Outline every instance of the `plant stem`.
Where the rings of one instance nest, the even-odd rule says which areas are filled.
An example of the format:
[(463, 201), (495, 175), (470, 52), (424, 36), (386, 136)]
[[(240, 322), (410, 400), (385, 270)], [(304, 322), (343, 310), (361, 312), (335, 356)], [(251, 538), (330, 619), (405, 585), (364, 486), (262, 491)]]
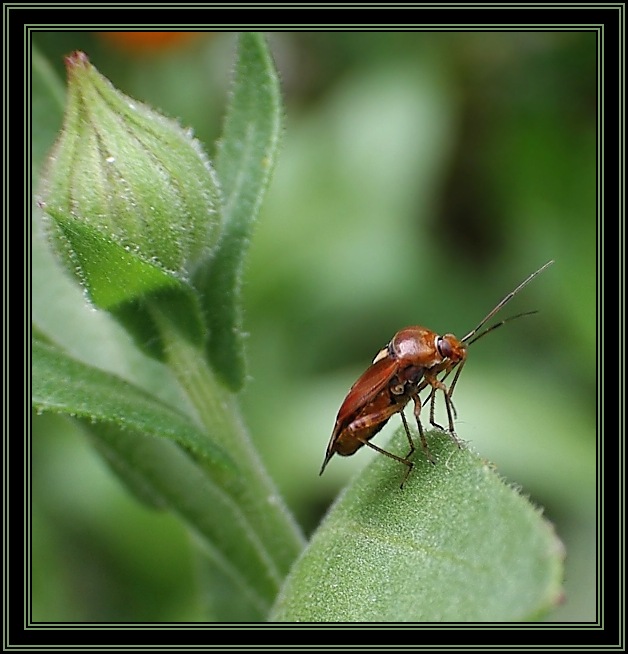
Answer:
[(237, 503), (265, 548), (268, 555), (274, 563), (281, 578), (285, 576), (305, 544), (305, 539), (270, 477), (253, 445), (241, 418), (235, 396), (221, 384), (208, 365), (204, 353), (186, 339), (176, 326), (176, 321), (170, 319), (166, 307), (155, 300), (150, 306), (151, 313), (160, 331), (166, 351), (167, 363), (188, 395), (209, 438), (222, 447), (237, 463), (237, 476), (225, 473), (220, 480), (216, 480)]

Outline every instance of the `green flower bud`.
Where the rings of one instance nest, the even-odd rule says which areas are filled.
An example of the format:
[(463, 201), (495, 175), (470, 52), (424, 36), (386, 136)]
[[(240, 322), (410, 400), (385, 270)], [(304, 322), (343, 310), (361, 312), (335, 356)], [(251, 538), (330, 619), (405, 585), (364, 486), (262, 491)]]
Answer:
[(220, 231), (220, 198), (218, 184), (209, 160), (190, 133), (146, 106), (122, 94), (90, 64), (86, 54), (76, 52), (66, 58), (68, 89), (63, 129), (49, 159), (45, 176), (41, 205), (50, 222), (52, 235), (67, 266), (80, 280), (95, 305), (109, 309), (159, 290), (188, 284), (197, 267), (210, 257), (217, 243)]

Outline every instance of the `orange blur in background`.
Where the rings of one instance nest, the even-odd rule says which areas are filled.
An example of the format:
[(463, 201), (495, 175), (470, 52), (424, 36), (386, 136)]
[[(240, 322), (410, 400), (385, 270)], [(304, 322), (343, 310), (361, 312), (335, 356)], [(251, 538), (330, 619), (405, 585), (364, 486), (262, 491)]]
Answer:
[(174, 49), (185, 45), (210, 34), (206, 32), (177, 32), (173, 31), (165, 32), (153, 32), (143, 31), (139, 32), (125, 31), (119, 32), (99, 32), (99, 36), (106, 42), (117, 49), (122, 50), (136, 54), (152, 54)]

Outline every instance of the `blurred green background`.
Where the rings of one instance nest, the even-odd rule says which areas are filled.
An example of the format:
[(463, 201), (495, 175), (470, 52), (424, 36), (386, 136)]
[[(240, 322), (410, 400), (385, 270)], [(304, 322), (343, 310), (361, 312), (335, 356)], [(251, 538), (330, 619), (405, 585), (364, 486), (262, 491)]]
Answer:
[[(250, 380), (240, 397), (249, 428), (269, 469), (306, 533), (311, 533), (341, 486), (374, 455), (369, 451), (333, 460), (321, 478), (318, 474), (337, 411), (349, 387), (399, 328), (416, 323), (461, 337), (527, 275), (551, 258), (557, 261), (510, 304), (504, 315), (537, 308), (539, 314), (514, 322), (474, 345), (456, 391), (457, 433), (546, 512), (566, 547), (565, 602), (550, 618), (562, 621), (596, 620), (596, 35), (592, 32), (425, 32), (421, 33), (289, 32), (268, 34), (284, 87), (285, 131), (280, 157), (251, 245), (244, 286)], [(35, 416), (32, 447), (33, 617), (35, 621), (204, 620), (209, 613), (197, 581), (202, 567), (185, 530), (173, 517), (147, 511), (125, 492), (76, 426), (60, 418)], [(234, 54), (234, 33), (171, 35), (168, 40), (81, 32), (33, 33), (33, 41), (64, 80), (63, 55), (80, 48), (118, 88), (191, 126), (211, 156), (220, 131)], [(82, 357), (133, 379), (135, 355), (117, 345), (126, 338), (110, 320), (85, 307), (80, 292), (57, 280), (41, 247), (34, 247), (33, 315), (38, 326)], [(156, 365), (146, 385), (165, 395)], [(395, 417), (376, 441), (381, 445), (400, 421)]]

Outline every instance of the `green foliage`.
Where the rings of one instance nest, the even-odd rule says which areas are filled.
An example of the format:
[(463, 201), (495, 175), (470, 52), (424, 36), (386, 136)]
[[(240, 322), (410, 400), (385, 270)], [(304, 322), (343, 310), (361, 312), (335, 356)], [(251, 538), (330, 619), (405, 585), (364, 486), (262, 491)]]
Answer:
[(235, 69), (231, 103), (228, 109), (217, 155), (216, 166), (224, 197), (223, 206), (224, 230), (218, 253), (197, 276), (209, 325), (209, 338), (208, 349), (210, 361), (222, 378), (232, 389), (237, 390), (243, 386), (245, 374), (241, 297), (242, 271), (254, 221), (257, 217), (276, 160), (281, 130), (281, 101), (278, 77), (268, 51), (262, 39), (255, 35), (243, 35)]
[[(551, 526), (528, 501), (498, 476), (492, 466), (468, 449), (460, 449), (443, 433), (430, 433), (430, 450), (439, 462), (433, 466), (421, 455), (402, 490), (398, 484), (406, 470), (385, 457), (377, 457), (337, 500), (288, 577), (271, 615), (271, 620), (297, 622), (465, 622), (534, 620), (546, 614), (561, 598), (562, 570), (562, 547)], [(407, 449), (406, 435), (399, 429), (391, 451)]]
[[(92, 270), (84, 270), (85, 260), (94, 257), (93, 237), (100, 237), (105, 244), (114, 243), (136, 259), (162, 269), (167, 287), (167, 276), (186, 280), (195, 266), (210, 256), (217, 241), (220, 229), (219, 192), (210, 164), (199, 143), (176, 123), (117, 91), (91, 64), (84, 53), (74, 53), (66, 58), (68, 89), (63, 129), (51, 154), (43, 182), (42, 197), (43, 210), (50, 216), (53, 227), (61, 222), (65, 238), (73, 226), (90, 225), (95, 233), (89, 239), (82, 235), (67, 244), (69, 271), (79, 266), (80, 280), (97, 305), (109, 310), (113, 304), (97, 304), (98, 293), (107, 282), (102, 275), (92, 280)], [(154, 287), (132, 286), (130, 290), (111, 276), (110, 285), (122, 287), (114, 297), (115, 303), (147, 295)], [(118, 263), (114, 258), (110, 267), (125, 269), (130, 264), (125, 260)], [(89, 250), (82, 256), (81, 243), (85, 239)]]
[[(243, 592), (243, 613), (253, 620), (265, 615), (289, 566), (302, 547), (302, 538), (270, 479), (266, 476), (238, 417), (235, 403), (207, 367), (198, 328), (193, 327), (201, 317), (194, 304), (200, 301), (200, 293), (178, 277), (191, 275), (192, 270), (165, 271), (155, 250), (153, 263), (146, 260), (146, 248), (174, 247), (175, 258), (182, 252), (176, 238), (171, 244), (141, 211), (153, 205), (150, 194), (139, 182), (152, 176), (137, 170), (134, 189), (143, 197), (136, 216), (128, 205), (124, 212), (105, 213), (117, 191), (107, 186), (107, 176), (98, 173), (110, 157), (128, 167), (132, 158), (144, 157), (147, 140), (155, 148), (164, 147), (164, 135), (152, 144), (150, 125), (170, 136), (179, 132), (146, 108), (141, 111), (138, 136), (127, 126), (130, 143), (142, 142), (138, 152), (127, 152), (114, 117), (116, 110), (136, 127), (128, 112), (138, 106), (130, 99), (121, 99), (109, 83), (88, 67), (85, 85), (91, 93), (94, 86), (108, 98), (104, 104), (99, 94), (89, 102), (82, 97), (72, 119), (66, 120), (64, 135), (56, 146), (45, 183), (44, 208), (64, 237), (65, 261), (77, 264), (91, 300), (126, 325), (149, 353), (155, 345), (144, 341), (152, 335), (158, 340), (170, 368), (188, 394), (193, 411), (187, 416), (122, 380), (73, 359), (58, 348), (36, 339), (33, 346), (34, 404), (36, 411), (61, 413), (82, 420), (108, 464), (136, 495), (156, 506), (166, 507), (181, 517), (200, 539), (222, 576)], [(81, 167), (79, 176), (85, 201), (76, 211), (75, 175), (64, 176), (63, 171), (85, 157), (75, 158), (82, 132), (94, 129), (102, 130), (101, 140), (119, 148), (114, 155), (109, 148), (94, 149), (94, 165)], [(167, 164), (178, 193), (189, 180), (190, 170), (175, 157)], [(244, 154), (232, 147), (233, 156), (256, 157), (261, 162), (268, 152), (257, 140)], [(243, 35), (242, 44), (258, 44), (253, 56), (271, 62), (258, 35)], [(103, 186), (100, 193), (88, 194), (90, 172)], [(120, 224), (124, 236), (107, 237), (107, 228)], [(213, 220), (211, 212), (196, 207), (205, 222)], [(210, 186), (214, 183), (209, 166), (202, 168)], [(167, 196), (153, 189), (160, 197), (153, 204), (168, 203)], [(79, 63), (87, 61), (82, 55), (73, 55)], [(134, 233), (145, 224), (147, 233)], [(195, 250), (199, 245), (193, 237), (190, 244)], [(95, 210), (91, 200), (103, 203)], [(191, 158), (200, 156), (193, 146)], [(201, 243), (205, 257), (211, 252)], [(277, 114), (278, 106), (265, 108)], [(252, 104), (250, 93), (243, 99)], [(234, 103), (242, 97), (236, 93)]]
[[(137, 258), (118, 239), (99, 238), (93, 223), (100, 209), (78, 225), (47, 207), (80, 269), (93, 302), (126, 326), (141, 349), (164, 362), (149, 387), (133, 384), (70, 355), (55, 342), (55, 334), (40, 325), (43, 335), (33, 342), (33, 405), (37, 412), (66, 415), (77, 420), (103, 458), (134, 495), (177, 516), (193, 535), (202, 559), (200, 581), (214, 619), (231, 620), (391, 621), (530, 620), (543, 618), (561, 597), (562, 547), (538, 510), (470, 450), (457, 451), (447, 440), (432, 433), (430, 442), (439, 462), (429, 467), (417, 451), (415, 468), (402, 492), (397, 486), (404, 471), (392, 461), (379, 455), (342, 495), (307, 544), (244, 426), (240, 401), (231, 392), (242, 387), (245, 377), (242, 313), (242, 276), (253, 224), (259, 212), (277, 156), (282, 111), (277, 74), (262, 36), (248, 33), (240, 36), (233, 85), (215, 163), (215, 178), (207, 166), (211, 200), (208, 213), (222, 220), (221, 236), (212, 231), (212, 249), (190, 240), (190, 257), (161, 234), (157, 244), (175, 248), (171, 259), (177, 274), (170, 276), (155, 253)], [(298, 423), (266, 460), (287, 470), (310, 464), (307, 430), (312, 422), (298, 412)], [(59, 86), (41, 57), (36, 62), (34, 102), (56, 106)], [(274, 362), (266, 368), (282, 413), (268, 408), (277, 435), (292, 407), (286, 383), (273, 385), (283, 368)], [(353, 294), (330, 283), (324, 285), (328, 308), (351, 304)], [(408, 250), (388, 248), (391, 230), (384, 229), (376, 251), (409, 262)], [(307, 367), (310, 341), (298, 332), (300, 361), (289, 361), (293, 374)], [(156, 388), (175, 384), (186, 400), (180, 405), (165, 401)], [(284, 247), (275, 273), (291, 279), (293, 253)], [(168, 175), (182, 184), (188, 175), (180, 158), (167, 162)], [(156, 197), (163, 225), (175, 197)], [(358, 239), (369, 212), (358, 213), (349, 233)], [(352, 266), (341, 248), (327, 273), (333, 279), (335, 266)], [(146, 174), (146, 202), (157, 192), (151, 174)], [(379, 284), (379, 266), (367, 261), (371, 281)], [(317, 224), (317, 238), (329, 239), (330, 231)], [(360, 168), (369, 157), (359, 157), (346, 169)], [(85, 166), (83, 187), (88, 188), (92, 166)], [(296, 475), (294, 482), (307, 488), (308, 477)], [(391, 448), (406, 447), (398, 433)], [(146, 376), (154, 369), (138, 358)], [(371, 203), (371, 189), (365, 188), (365, 204)], [(135, 218), (128, 205), (121, 214)], [(379, 290), (395, 290), (385, 281)], [(41, 166), (35, 150), (34, 171)], [(314, 187), (313, 196), (328, 196)], [(286, 455), (294, 446), (299, 456)], [(281, 351), (289, 339), (280, 338)], [(42, 130), (42, 143), (50, 134)]]
[(67, 220), (65, 215), (53, 209), (47, 208), (48, 215), (54, 220), (60, 237), (58, 249), (67, 253), (68, 267), (75, 263), (77, 272), (95, 305), (105, 310), (114, 310), (119, 306), (135, 300), (143, 295), (179, 286), (181, 282), (167, 273), (160, 267), (140, 259), (114, 240), (103, 237), (101, 232), (88, 224)]
[(48, 222), (49, 232), (62, 263), (68, 272), (76, 276), (94, 306), (109, 311), (120, 320), (145, 350), (158, 358), (164, 356), (158, 343), (146, 336), (151, 317), (143, 311), (143, 299), (158, 293), (177, 291), (185, 304), (187, 336), (201, 343), (204, 336), (199, 304), (188, 282), (193, 271), (212, 255), (220, 230), (220, 193), (210, 164), (199, 143), (176, 123), (165, 118), (150, 108), (122, 94), (92, 66), (85, 54), (76, 52), (65, 58), (68, 78), (68, 91), (62, 131), (49, 157), (40, 191), (39, 203)]
[(40, 413), (49, 412), (67, 415), (82, 419), (92, 424), (105, 423), (121, 429), (172, 440), (207, 460), (209, 464), (220, 470), (228, 469), (233, 474), (237, 474), (237, 467), (225, 452), (208, 438), (187, 416), (167, 406), (142, 390), (115, 376), (71, 358), (57, 347), (46, 344), (35, 337), (32, 346), (32, 403), (35, 410)]

